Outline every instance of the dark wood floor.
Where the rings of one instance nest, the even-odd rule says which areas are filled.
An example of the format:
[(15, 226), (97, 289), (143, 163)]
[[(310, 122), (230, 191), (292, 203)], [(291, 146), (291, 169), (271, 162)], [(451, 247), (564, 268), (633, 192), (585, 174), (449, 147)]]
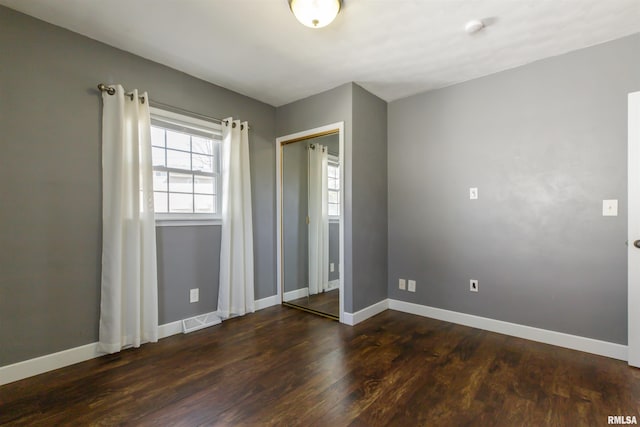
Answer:
[(623, 362), (388, 310), (354, 327), (285, 307), (274, 307), (191, 334), (174, 336), (149, 345), (93, 360), (0, 387), (0, 425), (126, 425), (171, 426), (224, 425), (327, 426), (494, 426), (607, 426), (607, 415), (640, 416), (640, 372)]
[(289, 303), (305, 308), (332, 316), (339, 319), (339, 290), (336, 289), (331, 291), (321, 293), (289, 301)]

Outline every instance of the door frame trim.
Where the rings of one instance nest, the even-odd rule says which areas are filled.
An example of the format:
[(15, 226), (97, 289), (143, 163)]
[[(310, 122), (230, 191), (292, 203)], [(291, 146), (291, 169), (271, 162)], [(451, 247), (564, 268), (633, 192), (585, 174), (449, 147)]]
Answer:
[(627, 233), (628, 243), (627, 253), (628, 257), (628, 363), (632, 366), (640, 367), (640, 249), (635, 248), (633, 242), (640, 239), (640, 91), (628, 94), (628, 229)]

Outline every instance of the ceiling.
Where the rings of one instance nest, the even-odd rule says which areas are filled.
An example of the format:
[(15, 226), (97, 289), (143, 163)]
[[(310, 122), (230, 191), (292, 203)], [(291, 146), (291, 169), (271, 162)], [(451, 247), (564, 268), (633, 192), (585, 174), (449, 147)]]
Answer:
[[(353, 81), (387, 101), (472, 79), (542, 59), (640, 32), (640, 0), (344, 0), (342, 11), (330, 26), (315, 31), (303, 26), (296, 21), (285, 0), (0, 0), (3, 5), (265, 102), (277, 106)], [(464, 32), (465, 23), (472, 19), (483, 19), (488, 26), (481, 31), (470, 36)]]

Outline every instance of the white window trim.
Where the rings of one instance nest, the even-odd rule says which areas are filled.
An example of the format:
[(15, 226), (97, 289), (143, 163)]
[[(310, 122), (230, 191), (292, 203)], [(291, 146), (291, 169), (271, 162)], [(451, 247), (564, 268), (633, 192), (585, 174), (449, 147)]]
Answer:
[(222, 225), (222, 219), (219, 217), (214, 217), (208, 214), (166, 214), (163, 213), (155, 215), (156, 227), (179, 226), (201, 226)]
[(221, 124), (200, 119), (193, 117), (164, 110), (154, 107), (150, 107), (150, 113), (152, 120), (154, 116), (171, 123), (187, 127), (203, 132), (221, 132), (222, 128)]
[[(156, 119), (202, 132), (209, 133), (222, 133), (222, 128), (221, 124), (192, 117), (154, 107), (149, 107), (151, 119)], [(155, 213), (156, 226), (199, 226), (222, 225), (221, 214), (185, 213)], [(221, 180), (218, 178), (217, 198), (221, 196)]]
[[(341, 168), (339, 158), (340, 157), (329, 154), (328, 157), (328, 163), (333, 164), (331, 165), (336, 165)], [(340, 221), (340, 215), (328, 215), (329, 223), (339, 223)], [(342, 183), (338, 177), (339, 187), (337, 191), (340, 196), (340, 194), (342, 193)], [(330, 191), (335, 191), (337, 190), (331, 190), (327, 189), (328, 193)], [(339, 201), (342, 199), (339, 196)]]

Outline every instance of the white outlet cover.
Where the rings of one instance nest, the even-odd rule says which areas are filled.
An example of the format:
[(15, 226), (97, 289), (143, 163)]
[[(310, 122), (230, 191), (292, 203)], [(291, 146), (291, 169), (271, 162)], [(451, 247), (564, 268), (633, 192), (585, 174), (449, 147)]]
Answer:
[(414, 280), (409, 280), (408, 283), (408, 291), (411, 292), (416, 292), (416, 281)]
[(470, 281), (470, 285), (469, 290), (472, 292), (478, 292), (479, 290), (478, 280), (472, 279)]
[(406, 283), (405, 279), (399, 279), (399, 289), (404, 290), (406, 289)]
[(194, 303), (199, 301), (199, 288), (194, 288), (196, 289), (190, 289), (190, 303)]
[(618, 214), (618, 202), (617, 198), (612, 200), (603, 200), (603, 208), (602, 215), (605, 216), (617, 216)]
[(330, 272), (334, 272), (335, 270), (335, 265), (334, 263), (330, 263)]
[(469, 197), (471, 200), (475, 200), (478, 199), (479, 196), (477, 187), (473, 187), (469, 189)]

